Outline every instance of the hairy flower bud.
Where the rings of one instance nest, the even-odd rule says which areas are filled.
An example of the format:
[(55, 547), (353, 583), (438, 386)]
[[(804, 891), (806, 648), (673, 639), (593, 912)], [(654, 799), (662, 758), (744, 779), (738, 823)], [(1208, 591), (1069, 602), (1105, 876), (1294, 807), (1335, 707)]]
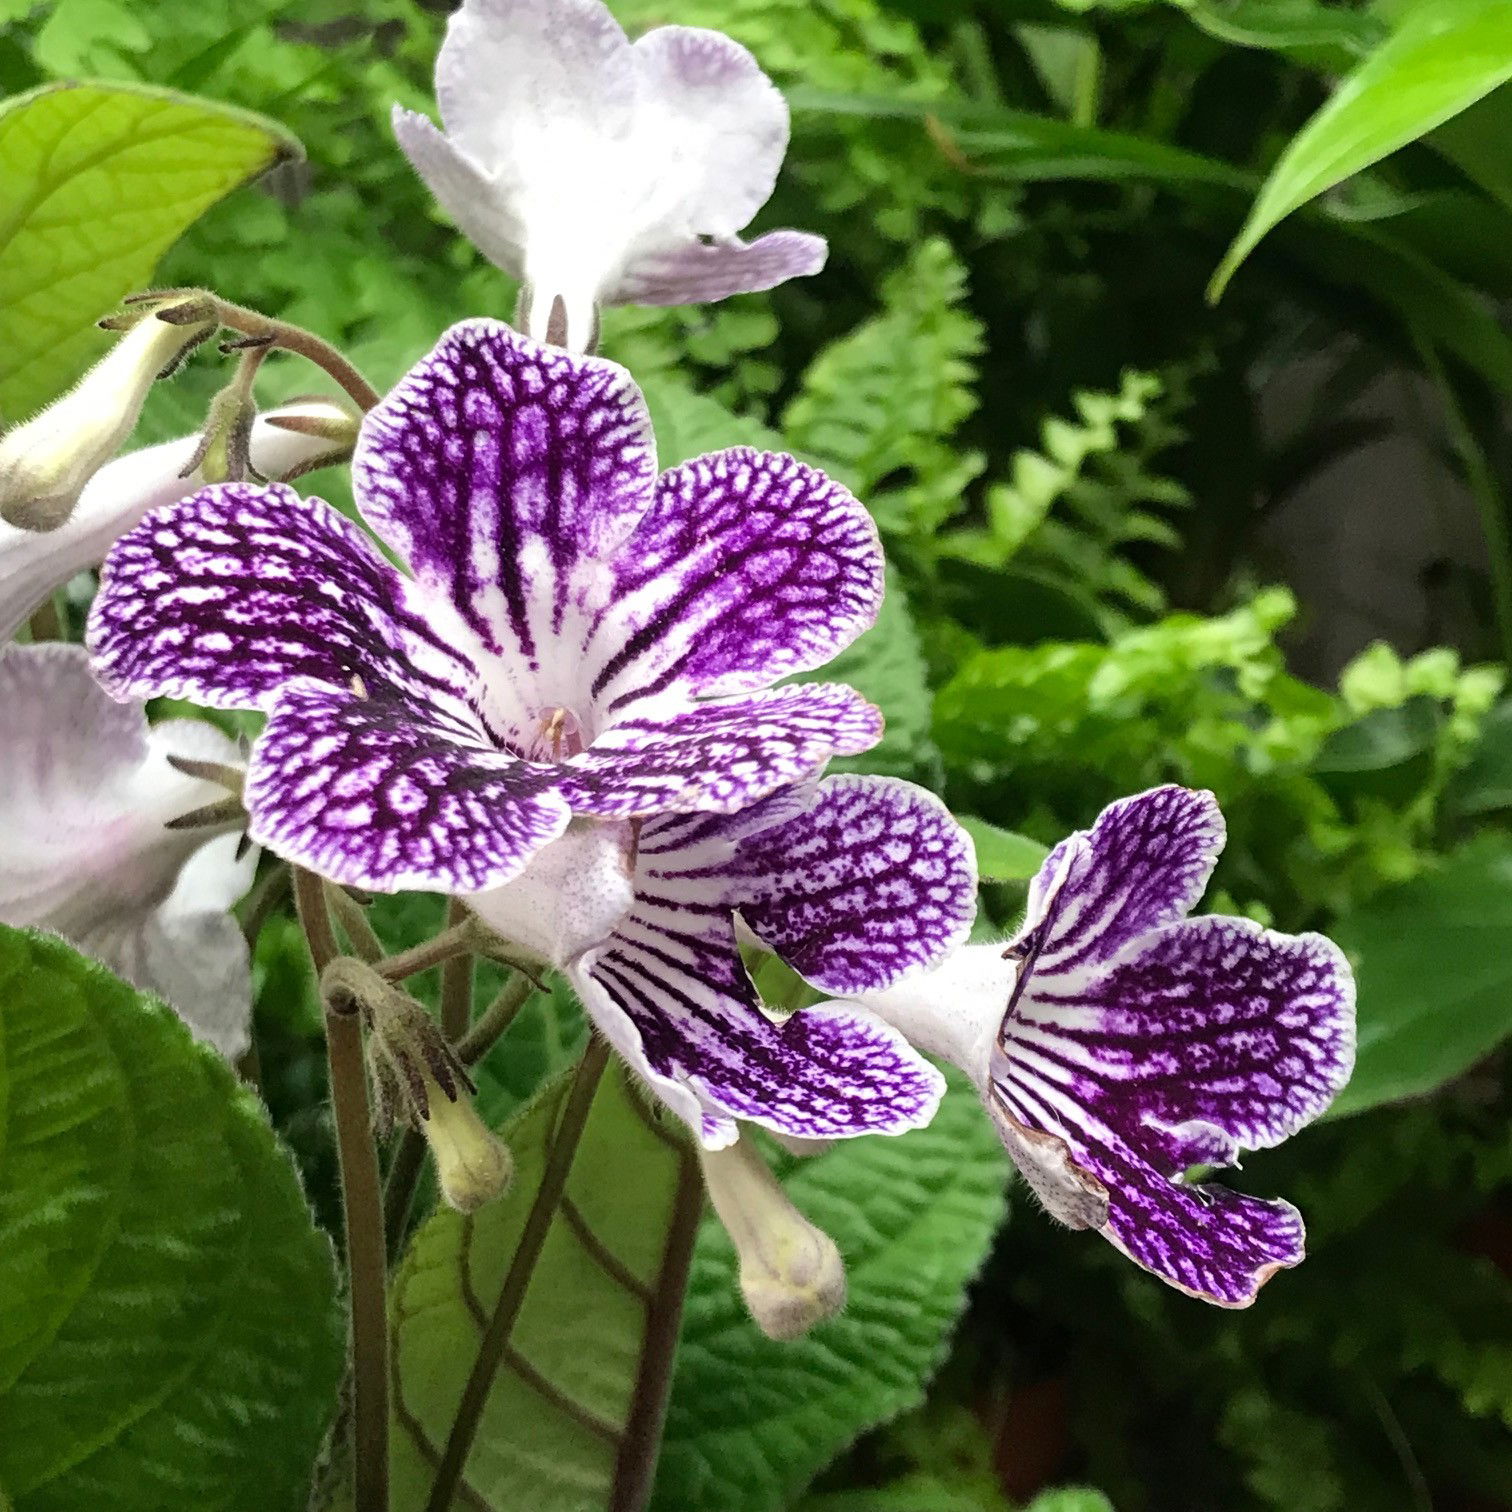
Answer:
[(212, 335), (217, 323), (213, 304), (189, 297), (152, 310), (136, 319), (107, 354), (88, 371), (74, 388), (29, 420), (0, 435), (0, 518), (20, 528), (41, 532), (54, 530), (69, 519), (88, 480), (114, 455), (134, 427), (152, 381), (176, 367), (188, 351)]
[(435, 1161), (440, 1191), (450, 1207), (467, 1214), (504, 1193), (513, 1175), (513, 1160), (507, 1147), (480, 1119), (469, 1097), (464, 1094), (449, 1098), (438, 1085), (429, 1086), (429, 1114), (419, 1126), (430, 1146)]
[(803, 1336), (816, 1324), (836, 1315), (845, 1304), (846, 1284), (843, 1260), (833, 1240), (798, 1212), (750, 1139), (745, 1135), (724, 1151), (700, 1151), (709, 1196), (737, 1251), (742, 1294), (754, 1321), (769, 1338), (786, 1341)]

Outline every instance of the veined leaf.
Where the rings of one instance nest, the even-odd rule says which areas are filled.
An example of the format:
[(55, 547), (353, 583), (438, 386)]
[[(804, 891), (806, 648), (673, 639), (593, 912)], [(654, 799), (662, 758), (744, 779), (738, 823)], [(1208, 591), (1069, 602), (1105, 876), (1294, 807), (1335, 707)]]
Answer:
[(1336, 93), (1295, 137), (1270, 174), (1242, 230), (1226, 254), (1210, 286), (1210, 298), (1218, 298), (1239, 264), (1274, 225), (1322, 192), (1436, 128), (1512, 78), (1512, 9), (1500, 0), (1417, 0), (1401, 26), (1344, 81)]
[(784, 1182), (798, 1208), (834, 1237), (847, 1261), (848, 1299), (845, 1312), (797, 1342), (777, 1343), (763, 1337), (746, 1317), (737, 1286), (734, 1250), (722, 1229), (708, 1222), (699, 1238), (653, 1508), (658, 1512), (778, 1512), (860, 1433), (917, 1405), (946, 1348), (968, 1284), (981, 1264), (1002, 1217), (1008, 1165), (974, 1095), (956, 1085), (930, 1127), (899, 1138), (876, 1137), (843, 1142), (824, 1155), (797, 1163)]
[(72, 1512), (92, 1506), (119, 1512), (294, 1512), (305, 1505), (311, 1468), (334, 1404), (343, 1348), (330, 1245), (315, 1229), (295, 1175), (258, 1104), (214, 1053), (194, 1043), (178, 1017), (52, 938), (0, 928), (0, 1422), (0, 1501), (20, 1512)]
[[(658, 1120), (616, 1068), (600, 1085), (568, 1179), (565, 1202), (552, 1223), (508, 1345), (490, 1384), (454, 1505), (510, 1512), (604, 1512), (622, 1476), (621, 1457), (635, 1463), (641, 1443), (634, 1408), (648, 1396), (637, 1389), (648, 1338), (676, 1314), (686, 1276), (690, 1224), (702, 1207), (702, 1181), (692, 1149)], [(442, 1209), (418, 1231), (396, 1282), (392, 1307), (395, 1376), (394, 1507), (409, 1512), (424, 1508), (465, 1387), (542, 1179), (568, 1081), (553, 1082), (502, 1131), (517, 1161), (515, 1181), (504, 1198), (469, 1216)]]
[(0, 106), (0, 322), (0, 416), (16, 421), (49, 401), (75, 380), (108, 340), (94, 324), (126, 294), (148, 283), (160, 258), (189, 225), (225, 194), (279, 163), (302, 155), (299, 144), (275, 123), (250, 113), (168, 91), (135, 85), (92, 83), (45, 86)]
[(1355, 964), (1358, 984), (1359, 1047), (1355, 1074), (1331, 1109), (1334, 1115), (1363, 1111), (1381, 1103), (1428, 1093), (1471, 1067), (1512, 1032), (1512, 957), (1506, 946), (1512, 927), (1512, 849), (1505, 836), (1486, 835), (1449, 857), (1439, 869), (1390, 890), (1335, 922), (1330, 931)]

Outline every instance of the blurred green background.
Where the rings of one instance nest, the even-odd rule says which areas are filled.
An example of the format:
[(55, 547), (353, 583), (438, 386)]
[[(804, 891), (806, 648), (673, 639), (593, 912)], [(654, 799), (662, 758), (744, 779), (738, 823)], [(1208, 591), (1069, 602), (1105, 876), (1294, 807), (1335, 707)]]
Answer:
[[(890, 733), (867, 765), (936, 786), (959, 814), (1050, 843), (1115, 797), (1167, 779), (1216, 790), (1232, 836), (1207, 906), (1336, 935), (1360, 969), (1361, 1066), (1335, 1117), (1244, 1167), (1245, 1188), (1288, 1195), (1308, 1217), (1312, 1255), (1243, 1314), (1221, 1313), (1164, 1290), (1094, 1239), (1053, 1228), (1018, 1194), (924, 1407), (871, 1431), (820, 1476), (803, 1512), (995, 1512), (1067, 1483), (1096, 1486), (1120, 1512), (1484, 1512), (1512, 1506), (1512, 1157), (1505, 1036), (1512, 1028), (1512, 709), (1502, 693), (1512, 634), (1508, 397), (1512, 390), (1512, 92), (1512, 6), (1469, 0), (1332, 5), (1303, 0), (616, 0), (630, 30), (668, 21), (717, 27), (747, 44), (791, 98), (794, 142), (778, 192), (757, 223), (820, 230), (832, 249), (822, 276), (705, 309), (610, 311), (604, 346), (647, 387), (665, 460), (748, 439), (815, 459), (857, 490), (882, 526), (894, 577), (884, 623), (837, 668), (886, 708)], [(391, 140), (390, 103), (431, 111), (430, 70), (448, 6), (395, 1), (0, 0), (0, 95), (77, 77), (150, 81), (262, 112), (287, 126), (307, 154), (219, 205), (173, 248), (158, 281), (202, 285), (326, 335), (385, 387), (455, 318), (512, 312), (515, 291), (436, 212)], [(274, 1111), (321, 1189), (318, 1082), (275, 929), (261, 953), (261, 1022)], [(1261, 239), (1215, 304), (1208, 283), (1278, 162), (1296, 181), (1352, 133), (1366, 140), (1344, 177)], [(149, 401), (144, 440), (194, 429), (230, 368), (204, 357)], [(984, 896), (1003, 928), (1020, 905), (1022, 868), (1009, 856)], [(1364, 111), (1290, 147), (1347, 77)], [(1447, 26), (1463, 90), (1417, 100), (1444, 60), (1422, 51)], [(263, 369), (265, 398), (310, 389), (310, 371), (289, 360)], [(1067, 1492), (1044, 1511), (1093, 1512), (1097, 1495)]]

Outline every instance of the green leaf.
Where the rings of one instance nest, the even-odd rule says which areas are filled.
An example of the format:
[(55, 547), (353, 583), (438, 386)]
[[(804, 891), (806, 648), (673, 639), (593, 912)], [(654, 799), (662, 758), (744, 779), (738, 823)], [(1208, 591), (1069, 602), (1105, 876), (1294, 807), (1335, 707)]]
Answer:
[(1113, 1503), (1100, 1491), (1084, 1488), (1063, 1488), (1043, 1493), (1025, 1508), (1023, 1512), (1114, 1512)]
[[(679, 1247), (668, 1239), (676, 1220), (701, 1203), (701, 1183), (692, 1149), (665, 1129), (617, 1069), (601, 1083), (567, 1182), (568, 1211), (552, 1224), (503, 1362), (488, 1393), (457, 1505), (537, 1512), (597, 1512), (611, 1501), (652, 1309), (680, 1295)], [(501, 1131), (516, 1158), (516, 1178), (507, 1196), (469, 1216), (442, 1209), (418, 1231), (395, 1284), (392, 1302), (395, 1377), (394, 1506), (407, 1511), (424, 1505), (462, 1393), (541, 1178), (568, 1081), (554, 1082)]]
[(1512, 808), (1512, 699), (1497, 705), (1486, 717), (1481, 729), (1480, 739), (1464, 768), (1452, 780), (1445, 797), (1445, 805), (1449, 812), (1463, 816), (1473, 816)]
[(1033, 877), (1049, 852), (1046, 847), (1026, 836), (1006, 830), (977, 817), (957, 815), (958, 821), (971, 837), (975, 847), (980, 881), (1020, 881)]
[(16, 1512), (73, 1512), (82, 1507), (109, 1507), (114, 1512), (294, 1512), (305, 1505), (311, 1468), (333, 1408), (343, 1352), (330, 1244), (314, 1227), (296, 1178), (258, 1103), (214, 1053), (194, 1043), (179, 1018), (52, 938), (0, 928), (0, 1423), (0, 1486)]
[(126, 294), (148, 283), (160, 258), (189, 225), (225, 194), (279, 163), (302, 155), (298, 143), (276, 124), (253, 114), (163, 90), (124, 84), (48, 85), (0, 105), (0, 299), (0, 414), (16, 420), (45, 404), (74, 381), (107, 342), (93, 324)]
[(721, 1228), (707, 1222), (699, 1239), (653, 1509), (657, 1512), (777, 1512), (858, 1435), (916, 1405), (945, 1350), (971, 1281), (1002, 1218), (1007, 1165), (974, 1095), (956, 1086), (930, 1127), (901, 1137), (847, 1141), (822, 1156), (797, 1163), (784, 1184), (800, 1210), (834, 1237), (847, 1261), (848, 1301), (844, 1313), (798, 1342), (776, 1343), (763, 1337), (745, 1315), (737, 1287), (735, 1253)]
[(1328, 735), (1312, 764), (1312, 771), (1321, 777), (1329, 790), (1340, 796), (1363, 796), (1405, 803), (1431, 779), (1442, 720), (1437, 699), (1419, 694), (1394, 707), (1377, 708)]
[(1512, 77), (1512, 10), (1501, 0), (1418, 0), (1402, 26), (1343, 82), (1339, 89), (1293, 140), (1271, 172), (1240, 233), (1224, 257), (1209, 289), (1210, 298), (1218, 298), (1237, 267), (1273, 226), (1324, 191), (1448, 121)]
[(1329, 931), (1355, 962), (1358, 987), (1359, 1045), (1356, 1073), (1331, 1110), (1334, 1114), (1355, 1113), (1385, 1102), (1428, 1093), (1470, 1068), (1512, 1031), (1512, 955), (1506, 944), (1512, 933), (1512, 841), (1501, 835), (1486, 835), (1447, 858), (1439, 869), (1384, 892), (1363, 907), (1338, 919)]

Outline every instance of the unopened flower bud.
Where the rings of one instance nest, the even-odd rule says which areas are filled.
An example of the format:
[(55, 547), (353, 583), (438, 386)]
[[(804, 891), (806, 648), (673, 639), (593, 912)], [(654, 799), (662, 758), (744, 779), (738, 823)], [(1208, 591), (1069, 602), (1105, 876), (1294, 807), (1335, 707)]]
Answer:
[(506, 1145), (484, 1125), (465, 1090), (450, 1099), (437, 1083), (427, 1086), (429, 1113), (418, 1125), (429, 1144), (435, 1161), (440, 1191), (449, 1206), (468, 1214), (506, 1191), (513, 1174), (513, 1159)]
[(0, 435), (0, 518), (20, 528), (38, 532), (54, 530), (68, 520), (87, 481), (115, 454), (135, 425), (152, 381), (174, 368), (188, 351), (213, 333), (217, 323), (214, 305), (202, 297), (187, 296), (137, 315), (112, 349), (67, 393), (31, 419)]
[(727, 1150), (701, 1152), (704, 1175), (712, 1203), (737, 1250), (741, 1291), (753, 1319), (767, 1337), (785, 1341), (801, 1337), (817, 1324), (836, 1315), (845, 1306), (846, 1284), (843, 1260), (834, 1241), (798, 1211), (749, 1138), (744, 1135)]

